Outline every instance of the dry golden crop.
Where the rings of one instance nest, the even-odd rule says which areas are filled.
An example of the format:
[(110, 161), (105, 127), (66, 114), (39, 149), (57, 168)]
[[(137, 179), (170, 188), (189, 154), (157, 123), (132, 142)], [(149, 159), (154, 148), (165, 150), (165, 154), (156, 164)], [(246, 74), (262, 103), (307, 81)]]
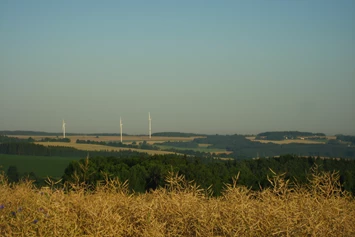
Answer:
[(257, 191), (253, 191), (246, 187), (237, 185), (237, 176), (232, 184), (226, 186), (222, 196), (218, 197), (212, 197), (210, 189), (202, 190), (195, 183), (186, 181), (183, 176), (172, 173), (166, 178), (168, 186), (143, 194), (129, 194), (127, 182), (121, 182), (116, 179), (111, 180), (91, 191), (83, 184), (79, 183), (67, 184), (59, 189), (56, 184), (49, 182), (48, 187), (39, 189), (35, 188), (30, 181), (24, 181), (18, 184), (9, 184), (4, 176), (0, 176), (0, 236), (355, 236), (355, 205), (354, 198), (341, 190), (338, 173), (315, 173), (308, 187), (301, 187), (291, 184), (280, 175), (269, 178), (273, 188)]
[(174, 152), (165, 151), (157, 150), (138, 149), (134, 148), (116, 147), (96, 144), (85, 144), (73, 143), (53, 142), (35, 142), (35, 144), (46, 146), (67, 147), (71, 147), (79, 150), (90, 151), (123, 151), (128, 150), (133, 151), (146, 153), (151, 155), (160, 154), (177, 154)]

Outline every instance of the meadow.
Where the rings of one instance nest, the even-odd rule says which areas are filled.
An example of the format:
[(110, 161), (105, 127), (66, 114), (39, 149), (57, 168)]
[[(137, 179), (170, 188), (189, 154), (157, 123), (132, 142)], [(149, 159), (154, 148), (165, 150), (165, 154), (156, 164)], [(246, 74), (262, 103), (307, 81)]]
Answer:
[(142, 194), (128, 193), (128, 182), (121, 182), (116, 179), (111, 180), (93, 190), (88, 188), (84, 183), (74, 182), (63, 187), (56, 187), (55, 183), (48, 181), (48, 187), (38, 189), (29, 182), (24, 182), (17, 184), (9, 184), (4, 176), (0, 175), (0, 236), (150, 236), (308, 236), (355, 236), (354, 220), (355, 212), (355, 198), (340, 189), (338, 173), (315, 173), (308, 187), (300, 187), (284, 180), (282, 174), (268, 178), (273, 187), (255, 192), (246, 187), (238, 185), (238, 177), (234, 177), (234, 183), (225, 186), (223, 194), (219, 197), (212, 197), (209, 189), (203, 190), (191, 182), (186, 181), (183, 176), (170, 172), (166, 179), (168, 186)]
[(17, 167), (19, 173), (21, 174), (33, 172), (39, 177), (45, 177), (49, 176), (55, 178), (60, 178), (63, 174), (65, 169), (69, 164), (73, 160), (79, 160), (82, 158), (74, 157), (67, 157), (45, 156), (36, 156), (16, 155), (12, 155), (0, 154), (0, 169), (6, 171), (10, 165)]

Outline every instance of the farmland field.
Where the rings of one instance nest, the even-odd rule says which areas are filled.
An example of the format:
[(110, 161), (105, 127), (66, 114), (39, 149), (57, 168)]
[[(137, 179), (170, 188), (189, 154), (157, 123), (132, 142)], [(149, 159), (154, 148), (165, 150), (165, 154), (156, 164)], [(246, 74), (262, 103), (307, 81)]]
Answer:
[(209, 148), (201, 146), (202, 147), (195, 148), (191, 148), (177, 147), (173, 146), (161, 145), (157, 144), (157, 146), (161, 149), (166, 150), (170, 149), (183, 150), (191, 150), (200, 152), (213, 153), (219, 154), (224, 153), (229, 154), (232, 152), (229, 152), (223, 149), (213, 148)]
[(103, 151), (101, 150), (110, 151), (120, 151), (129, 150), (134, 151), (147, 153), (151, 155), (158, 154), (175, 154), (175, 152), (161, 151), (157, 150), (153, 150), (137, 149), (133, 148), (115, 147), (102, 145), (94, 144), (79, 144), (71, 142), (72, 143), (54, 142), (35, 142), (35, 144), (37, 144), (47, 146), (71, 147), (72, 147), (79, 150), (92, 151)]
[[(196, 138), (202, 138), (200, 137), (169, 137), (157, 136), (153, 136), (150, 138), (147, 136), (123, 136), (123, 143), (136, 141), (137, 142), (147, 141), (147, 143), (159, 143), (169, 141), (191, 141)], [(80, 136), (65, 136), (70, 139), (71, 139), (71, 143), (75, 143), (77, 139), (81, 140), (102, 141), (116, 141), (116, 142), (120, 141), (120, 136), (89, 136), (84, 135)], [(57, 138), (57, 136), (37, 136), (19, 135), (9, 136), (10, 137), (16, 137), (26, 139), (30, 137), (31, 137), (37, 141), (38, 141), (44, 138)]]
[(213, 145), (211, 144), (204, 144), (202, 143), (197, 145), (200, 147), (203, 147), (208, 148), (206, 147)]
[(280, 140), (256, 140), (254, 136), (252, 137), (247, 137), (245, 138), (250, 140), (250, 141), (263, 143), (267, 143), (284, 144), (298, 143), (305, 144), (325, 144), (326, 142), (326, 140), (306, 140), (298, 139)]
[[(100, 141), (108, 142), (110, 141), (117, 142), (121, 141), (119, 136), (66, 136), (71, 139), (71, 143), (57, 142), (40, 142), (40, 140), (47, 137), (50, 138), (56, 138), (56, 136), (32, 136), (32, 138), (36, 140), (36, 144), (47, 146), (59, 146), (72, 147), (80, 150), (91, 151), (97, 151), (106, 150), (111, 151), (130, 150), (139, 152), (143, 152), (147, 153), (151, 155), (158, 154), (175, 154), (175, 152), (166, 151), (160, 150), (152, 150), (129, 148), (108, 146), (96, 144), (81, 144), (76, 143), (76, 139), (83, 140), (89, 140), (97, 142), (102, 142)], [(159, 144), (167, 141), (176, 142), (187, 142), (191, 141), (196, 138), (202, 138), (200, 137), (166, 137), (160, 136), (150, 138), (147, 136), (123, 136), (123, 144), (132, 144), (132, 142), (137, 142), (137, 143), (145, 141), (151, 145), (155, 145), (163, 149), (191, 150), (196, 151), (203, 152), (207, 152), (219, 154), (223, 153), (230, 154), (225, 149), (207, 148), (210, 144), (199, 144), (199, 148), (184, 148), (171, 146), (159, 145)], [(14, 137), (22, 138), (26, 139), (31, 136), (25, 136), (19, 135)]]
[(19, 173), (23, 174), (24, 173), (34, 172), (38, 177), (42, 177), (51, 176), (57, 178), (62, 176), (65, 169), (72, 160), (78, 160), (82, 158), (74, 157), (66, 157), (32, 156), (10, 155), (0, 154), (0, 170), (7, 171), (8, 167), (12, 165), (17, 167)]

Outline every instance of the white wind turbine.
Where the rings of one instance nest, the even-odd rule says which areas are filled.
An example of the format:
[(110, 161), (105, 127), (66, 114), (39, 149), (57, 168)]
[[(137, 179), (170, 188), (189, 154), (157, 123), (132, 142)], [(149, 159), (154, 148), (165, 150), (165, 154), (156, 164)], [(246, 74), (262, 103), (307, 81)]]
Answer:
[(121, 116), (120, 119), (120, 140), (122, 144), (122, 130), (123, 126)]
[(149, 125), (149, 138), (151, 138), (151, 123), (152, 119), (150, 115), (150, 111), (148, 115)]
[(63, 138), (65, 138), (65, 132), (66, 134), (65, 128), (66, 124), (63, 118), (62, 122), (62, 126)]

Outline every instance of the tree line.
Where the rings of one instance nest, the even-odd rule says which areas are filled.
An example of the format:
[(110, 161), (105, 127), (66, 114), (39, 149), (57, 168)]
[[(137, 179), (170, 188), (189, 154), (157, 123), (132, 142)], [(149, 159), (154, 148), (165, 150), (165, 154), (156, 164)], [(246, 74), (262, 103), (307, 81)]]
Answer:
[(71, 162), (64, 172), (63, 181), (74, 182), (81, 182), (93, 187), (108, 177), (117, 177), (122, 181), (128, 180), (130, 189), (135, 192), (144, 192), (162, 186), (166, 185), (165, 178), (169, 171), (177, 172), (185, 176), (187, 180), (194, 180), (197, 184), (206, 189), (211, 185), (215, 195), (219, 195), (223, 189), (224, 185), (232, 183), (232, 178), (240, 173), (239, 184), (258, 190), (270, 187), (268, 179), (275, 172), (279, 174), (285, 173), (285, 178), (290, 179), (300, 185), (306, 185), (312, 173), (310, 168), (317, 166), (319, 171), (331, 171), (335, 170), (340, 172), (341, 182), (344, 189), (355, 194), (355, 160), (335, 159), (325, 159), (287, 155), (276, 158), (265, 158), (245, 160), (222, 161), (213, 159), (205, 159), (194, 157), (170, 155), (156, 155), (147, 157), (139, 157), (123, 158), (119, 159), (114, 157), (97, 157)]
[(238, 159), (245, 159), (259, 157), (269, 157), (278, 156), (284, 154), (294, 154), (300, 156), (314, 156), (338, 158), (355, 158), (355, 147), (339, 143), (315, 144), (306, 144), (294, 143), (286, 144), (264, 143), (256, 142), (248, 140), (244, 136), (235, 134), (236, 135), (210, 135), (204, 138), (195, 138), (193, 142), (198, 143), (211, 144), (210, 148), (224, 149), (233, 152), (227, 156)]
[(131, 151), (116, 151), (112, 150), (90, 151), (79, 150), (72, 147), (45, 146), (37, 144), (31, 143), (16, 143), (13, 142), (9, 143), (0, 143), (0, 154), (17, 155), (42, 156), (49, 156), (72, 157), (85, 157), (89, 154), (91, 156), (112, 156), (119, 157), (131, 155), (138, 156), (148, 156), (148, 154), (146, 153)]
[(81, 144), (93, 144), (109, 146), (115, 147), (132, 148), (136, 149), (155, 150), (160, 150), (160, 148), (156, 146), (148, 144), (146, 141), (141, 142), (137, 144), (135, 141), (131, 144), (125, 144), (121, 142), (117, 142), (109, 141), (108, 142), (102, 141), (84, 140), (77, 139), (76, 142), (76, 143)]
[[(250, 187), (255, 190), (269, 187), (269, 183), (266, 177), (272, 175), (271, 169), (279, 174), (285, 173), (286, 178), (294, 179), (302, 185), (307, 183), (311, 167), (317, 165), (320, 170), (329, 171), (335, 170), (340, 172), (341, 177), (341, 181), (345, 189), (355, 194), (355, 160), (339, 159), (324, 159), (308, 157), (301, 157), (294, 155), (284, 155), (277, 158), (243, 159), (239, 159), (224, 161), (216, 159), (210, 155), (203, 158), (192, 155), (187, 156), (175, 155), (157, 155), (151, 156), (145, 153), (130, 151), (91, 151), (88, 160), (84, 159), (71, 162), (66, 169), (63, 176), (63, 181), (72, 181), (76, 173), (81, 180), (91, 185), (96, 185), (98, 181), (103, 180), (107, 177), (117, 177), (123, 181), (128, 179), (131, 190), (137, 192), (142, 192), (165, 185), (165, 176), (170, 171), (174, 171), (184, 175), (189, 180), (195, 180), (202, 188), (208, 188), (211, 184), (215, 194), (218, 195), (223, 188), (224, 184), (232, 182), (232, 177), (236, 175), (240, 172), (240, 184)], [(22, 142), (18, 143), (0, 143), (0, 154), (7, 154), (41, 156), (79, 157), (83, 158), (88, 156), (88, 152), (69, 147), (47, 147), (31, 143)], [(16, 180), (23, 177), (23, 173), (19, 176), (14, 175), (16, 170), (12, 167), (7, 173)], [(25, 175), (35, 177), (34, 173)], [(217, 138), (213, 137), (212, 141)]]
[(195, 140), (190, 142), (177, 141), (173, 141), (175, 142), (168, 141), (161, 143), (159, 143), (159, 145), (166, 146), (172, 146), (182, 148), (197, 148), (199, 147), (197, 142)]
[(72, 141), (68, 138), (52, 138), (46, 137), (44, 138), (43, 138), (39, 141), (44, 142), (64, 142), (69, 143)]
[(296, 137), (300, 137), (319, 136), (323, 137), (327, 136), (323, 133), (314, 133), (308, 132), (290, 131), (276, 131), (274, 132), (267, 132), (259, 133), (256, 137), (256, 139), (275, 140), (294, 139), (298, 138)]
[(355, 136), (341, 135), (337, 135), (336, 138), (336, 140), (347, 142), (352, 143), (350, 144), (355, 145)]
[[(191, 155), (207, 157), (225, 157), (239, 159), (246, 159), (258, 157), (269, 157), (278, 156), (284, 154), (295, 154), (299, 156), (314, 156), (338, 158), (355, 158), (355, 146), (346, 144), (344, 144), (338, 140), (330, 140), (335, 143), (319, 144), (300, 144), (296, 143), (286, 144), (264, 143), (250, 141), (243, 136), (235, 134), (236, 135), (211, 135), (201, 138), (195, 138), (193, 141), (180, 143), (169, 143), (169, 145), (179, 148), (185, 146), (186, 150), (170, 148), (170, 151)], [(208, 148), (213, 148), (224, 149), (232, 153), (227, 155), (223, 154), (212, 154), (205, 152), (201, 152), (189, 150), (189, 147), (196, 147), (199, 143), (206, 144), (211, 144)], [(122, 144), (115, 142), (109, 142), (104, 145), (112, 146), (154, 150), (159, 150), (159, 148), (153, 145), (143, 142), (139, 144)], [(29, 143), (33, 141), (33, 138), (25, 139), (21, 139), (3, 136), (0, 136), (0, 143)], [(97, 144), (101, 144), (101, 142), (86, 140), (85, 143)], [(18, 148), (18, 153), (25, 153)], [(75, 153), (78, 151), (71, 151)], [(18, 147), (21, 148), (22, 145)]]
[(9, 166), (6, 172), (6, 176), (8, 181), (11, 183), (16, 183), (23, 179), (31, 180), (35, 183), (32, 183), (38, 187), (44, 186), (46, 185), (44, 177), (39, 177), (33, 172), (26, 173), (20, 174), (16, 166), (14, 165), (10, 165), (12, 166)]
[(0, 143), (7, 143), (16, 142), (14, 143), (23, 142), (34, 142), (34, 139), (31, 137), (30, 137), (27, 139), (19, 138), (15, 137), (11, 137), (4, 135), (0, 135)]
[(152, 136), (170, 137), (189, 137), (202, 136), (206, 136), (206, 134), (187, 133), (179, 132), (160, 132), (156, 133), (153, 133)]

